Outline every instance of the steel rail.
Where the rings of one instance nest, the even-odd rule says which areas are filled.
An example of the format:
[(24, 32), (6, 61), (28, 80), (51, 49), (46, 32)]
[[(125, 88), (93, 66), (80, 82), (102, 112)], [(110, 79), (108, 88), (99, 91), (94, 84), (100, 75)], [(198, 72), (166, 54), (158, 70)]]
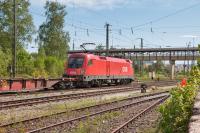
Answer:
[(114, 108), (107, 109), (93, 113), (88, 115), (84, 115), (79, 117), (74, 118), (64, 121), (54, 124), (49, 125), (44, 127), (29, 131), (26, 133), (34, 133), (42, 131), (49, 129), (65, 124), (71, 123), (75, 121), (84, 119), (90, 117), (102, 114), (108, 112), (119, 110), (121, 109), (130, 107), (136, 105), (146, 102), (158, 99), (165, 97), (166, 97), (166, 95), (164, 96), (159, 96), (148, 99), (142, 100), (135, 102), (134, 102), (127, 104), (117, 107), (112, 107)]
[[(115, 100), (110, 102), (102, 103), (94, 105), (92, 105), (88, 106), (75, 109), (73, 109), (69, 112), (81, 111), (82, 110), (89, 109), (95, 107), (99, 107), (105, 105), (114, 104), (120, 102), (131, 100), (138, 99), (146, 97), (154, 96), (156, 95), (167, 94), (168, 92), (169, 91), (165, 91), (156, 93), (142, 95), (140, 96), (136, 96), (125, 98), (119, 100)], [(39, 120), (49, 117), (57, 115), (59, 115), (63, 114), (68, 113), (68, 109), (67, 111), (63, 111), (55, 113), (49, 115), (45, 115), (29, 119), (21, 120), (22, 121), (13, 122), (8, 124), (0, 125), (0, 128), (3, 128), (14, 125), (21, 123), (29, 122), (30, 121)]]
[(0, 102), (0, 107), (1, 111), (3, 109), (14, 108), (12, 107), (28, 106), (38, 104), (49, 102), (59, 101), (64, 100), (78, 99), (83, 98), (95, 96), (108, 94), (124, 92), (134, 91), (136, 90), (133, 90), (137, 88), (127, 87), (126, 88), (120, 89), (116, 89), (100, 91), (91, 92), (79, 93), (71, 94), (61, 95), (51, 96), (35, 98), (25, 99), (16, 100), (10, 101)]
[(111, 133), (120, 133), (120, 131), (122, 131), (125, 127), (129, 127), (127, 126), (132, 123), (140, 117), (144, 115), (158, 105), (167, 99), (169, 96), (167, 96), (163, 98), (162, 99), (157, 101), (152, 105), (148, 107), (144, 110), (139, 113), (132, 118), (127, 121), (121, 125), (117, 128), (112, 131)]

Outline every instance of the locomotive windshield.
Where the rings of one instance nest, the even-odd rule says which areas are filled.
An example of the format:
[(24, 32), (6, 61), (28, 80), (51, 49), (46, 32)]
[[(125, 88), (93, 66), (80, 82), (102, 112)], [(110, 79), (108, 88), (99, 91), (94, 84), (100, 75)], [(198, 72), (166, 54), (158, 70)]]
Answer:
[(69, 58), (68, 68), (81, 68), (83, 64), (84, 60), (84, 58), (80, 57), (73, 57)]

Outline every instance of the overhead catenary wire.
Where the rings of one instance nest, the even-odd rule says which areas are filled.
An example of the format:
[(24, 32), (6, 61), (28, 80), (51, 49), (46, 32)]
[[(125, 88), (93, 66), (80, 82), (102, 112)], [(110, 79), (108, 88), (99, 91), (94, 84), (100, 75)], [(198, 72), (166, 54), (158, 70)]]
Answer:
[[(123, 29), (124, 31), (124, 29), (132, 31), (130, 32), (133, 33), (136, 28), (145, 26), (146, 25), (152, 24), (158, 22), (162, 20), (170, 17), (180, 13), (188, 10), (195, 7), (200, 5), (200, 2), (199, 2), (197, 3), (196, 3), (187, 7), (180, 9), (167, 15), (162, 16), (156, 19), (153, 19), (146, 22), (145, 23), (134, 26), (123, 26), (125, 25), (120, 23), (120, 22), (113, 19), (109, 18), (108, 17), (97, 12), (92, 10), (92, 13), (98, 14), (98, 16), (100, 15), (111, 20), (112, 21), (118, 24), (119, 25), (121, 25), (121, 29)], [(85, 24), (91, 27), (93, 25), (79, 20), (75, 20), (82, 24)], [(104, 30), (103, 28), (99, 28), (99, 30)], [(90, 11), (91, 13), (91, 10), (89, 9), (84, 9)], [(75, 3), (73, 6), (74, 9), (75, 5)], [(97, 27), (96, 31), (98, 29)], [(69, 17), (68, 19), (70, 19)]]
[[(82, 31), (84, 33), (88, 36), (88, 33), (91, 32), (96, 34), (97, 35), (103, 36), (103, 37), (105, 36), (104, 31), (101, 31), (102, 32), (104, 33), (97, 33), (100, 32), (100, 31), (97, 32), (95, 28), (93, 29), (94, 28), (89, 29), (86, 27), (85, 27), (78, 25), (66, 22), (65, 21), (65, 25), (67, 25), (71, 27), (73, 27), (77, 29), (76, 33), (73, 33), (77, 35), (77, 33)], [(112, 30), (116, 36), (113, 37), (113, 39), (123, 42), (126, 42), (131, 44), (135, 42), (130, 38), (126, 36), (124, 32), (122, 32), (124, 33), (120, 35), (116, 33), (117, 31), (118, 33), (119, 29), (112, 29)], [(31, 13), (36, 15), (39, 16), (47, 18), (45, 17), (47, 16), (34, 12), (31, 11)], [(80, 38), (76, 40), (82, 41), (86, 41), (88, 40), (80, 39)], [(142, 31), (143, 28), (138, 28), (137, 30), (139, 31), (140, 30)], [(121, 38), (119, 38), (115, 37), (117, 36)], [(155, 26), (154, 30), (156, 28)], [(136, 31), (135, 29), (134, 31)], [(100, 43), (102, 43), (101, 41)], [(158, 44), (157, 46), (159, 46)]]
[[(98, 33), (96, 30), (98, 29), (93, 28), (95, 29), (91, 28), (83, 27), (78, 25), (72, 24), (74, 23), (65, 22), (65, 25), (67, 25), (71, 27), (73, 27), (80, 30), (84, 30), (87, 36), (89, 36), (89, 32), (90, 32), (94, 33), (98, 35), (105, 36), (105, 34), (101, 33), (100, 34), (98, 30)], [(114, 37), (112, 38), (120, 41), (124, 41), (130, 43), (131, 42), (129, 38), (128, 40), (126, 36), (125, 39), (122, 39)], [(47, 18), (45, 17), (47, 16), (31, 11), (30, 11), (31, 13), (36, 15), (39, 16)], [(77, 35), (77, 30), (76, 33)], [(103, 30), (102, 32), (104, 32)]]
[[(128, 41), (132, 40), (132, 36), (131, 39), (125, 35), (127, 34), (129, 35), (127, 36), (134, 35), (135, 37), (136, 31), (141, 31), (142, 33), (144, 27), (150, 25), (150, 31), (151, 33), (158, 32), (154, 30), (158, 28), (162, 29), (161, 28), (163, 27), (154, 27), (152, 26), (153, 24), (161, 21), (172, 16), (176, 15), (180, 13), (188, 10), (200, 5), (200, 2), (178, 10), (167, 15), (162, 16), (158, 18), (150, 20), (142, 24), (137, 25), (133, 26), (133, 25), (128, 26), (125, 24), (120, 23), (119, 21), (115, 21), (114, 19), (110, 19), (110, 18), (104, 15), (99, 13), (99, 12), (94, 11), (91, 13), (95, 13), (102, 16), (111, 20), (119, 26), (121, 26), (116, 29), (113, 24), (113, 26), (112, 30), (115, 31), (116, 31), (120, 34), (119, 35), (115, 34), (119, 37), (122, 38), (128, 42)], [(90, 34), (87, 34), (94, 31), (95, 34), (102, 34), (98, 32), (105, 32), (104, 30), (106, 29), (102, 28), (101, 28), (89, 23), (78, 20), (76, 20), (73, 18), (74, 21), (72, 22), (75, 27), (80, 30), (83, 30), (87, 36)], [(71, 18), (67, 16), (67, 19), (73, 19)], [(76, 32), (76, 36), (78, 31), (78, 29)], [(127, 32), (124, 32), (124, 30), (127, 30)], [(87, 10), (91, 11), (92, 10), (86, 9)], [(69, 26), (70, 26), (70, 24), (66, 24)], [(122, 40), (118, 38), (117, 38), (118, 40)], [(128, 34), (129, 32), (131, 34)], [(115, 40), (116, 38), (116, 37), (114, 38)], [(149, 29), (148, 30), (149, 32)]]
[(163, 16), (160, 17), (146, 22), (142, 24), (134, 26), (134, 28), (136, 28), (151, 24), (156, 23), (160, 21), (175, 15), (183, 12), (198, 6), (200, 5), (200, 2), (197, 3), (184, 8), (178, 10), (167, 15)]
[(133, 26), (135, 25), (131, 26), (125, 26), (122, 24), (120, 25), (122, 25), (121, 29), (126, 30), (130, 30), (131, 32), (134, 31), (134, 30), (139, 28), (140, 27), (146, 26), (147, 25), (151, 25), (158, 22), (168, 18), (176, 15), (183, 12), (191, 9), (200, 5), (200, 2), (194, 4), (183, 8), (171, 13), (160, 17), (155, 19), (150, 20), (142, 24), (137, 25)]
[[(120, 29), (123, 30), (121, 29), (125, 30), (129, 30), (133, 35), (133, 33), (135, 30), (140, 30), (142, 29), (138, 27), (141, 27), (151, 24), (155, 23), (167, 18), (175, 15), (179, 13), (183, 12), (199, 5), (200, 5), (200, 1), (199, 3), (197, 3), (187, 7), (181, 9), (167, 15), (160, 17), (156, 19), (150, 20), (149, 21), (139, 25), (133, 26), (126, 26), (125, 28), (123, 24), (123, 27), (121, 23), (122, 28), (121, 26)], [(76, 20), (73, 18), (74, 21), (78, 22), (78, 23), (87, 25), (91, 27), (91, 26), (93, 27), (97, 27), (93, 25), (79, 20)], [(95, 30), (104, 30), (104, 28), (95, 28)], [(41, 16), (41, 15), (41, 14), (34, 12), (34, 14), (37, 14)], [(67, 19), (68, 19), (72, 20), (72, 18), (67, 17)], [(120, 30), (118, 29), (112, 28), (114, 29), (112, 30)], [(45, 16), (45, 15), (42, 15), (42, 16), (46, 17)], [(91, 11), (88, 9), (87, 9), (87, 10)], [(115, 21), (112, 19), (111, 19), (111, 20)], [(115, 22), (118, 23), (120, 22)], [(33, 12), (32, 10), (31, 12)], [(97, 13), (96, 11), (95, 13)], [(174, 28), (176, 28), (175, 26)], [(183, 27), (184, 29), (184, 26)]]

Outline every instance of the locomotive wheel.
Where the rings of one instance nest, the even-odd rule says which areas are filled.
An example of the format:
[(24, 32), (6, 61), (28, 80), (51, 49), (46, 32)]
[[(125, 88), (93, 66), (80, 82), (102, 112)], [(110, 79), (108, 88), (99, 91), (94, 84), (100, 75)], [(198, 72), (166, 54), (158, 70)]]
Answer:
[(96, 81), (92, 81), (91, 84), (92, 87), (101, 87), (102, 83), (100, 80), (94, 80)]
[(87, 88), (91, 88), (92, 86), (91, 82), (90, 84), (89, 82), (86, 86)]
[(86, 86), (87, 88), (91, 88), (92, 86), (92, 82), (87, 82)]
[(119, 80), (115, 80), (115, 85), (120, 85), (120, 82), (117, 81)]
[(124, 84), (124, 81), (122, 80), (121, 79), (119, 84), (122, 85)]
[(102, 82), (100, 81), (98, 81), (97, 86), (100, 87), (102, 86)]

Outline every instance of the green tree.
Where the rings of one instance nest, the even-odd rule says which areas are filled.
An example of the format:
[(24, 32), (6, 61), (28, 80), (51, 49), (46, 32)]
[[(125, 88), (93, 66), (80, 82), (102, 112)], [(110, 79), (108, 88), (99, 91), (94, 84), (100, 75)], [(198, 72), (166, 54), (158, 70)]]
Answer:
[(34, 59), (34, 69), (32, 75), (36, 78), (44, 78), (48, 76), (47, 71), (45, 69), (45, 60), (46, 56), (45, 53), (44, 48), (41, 47), (41, 49), (40, 47), (37, 54), (32, 54), (32, 56)]
[(9, 64), (10, 60), (11, 62), (11, 57), (9, 51), (5, 52), (4, 53), (0, 47), (0, 78), (3, 77), (8, 76), (8, 71), (7, 71)]
[[(29, 73), (31, 71), (25, 71), (25, 69), (28, 69), (29, 63), (32, 64), (29, 59), (30, 59), (29, 53), (26, 52), (24, 48), (27, 44), (31, 42), (32, 38), (32, 34), (34, 33), (34, 27), (31, 14), (30, 14), (28, 9), (30, 5), (29, 1), (25, 0), (16, 0), (16, 22), (17, 30), (16, 32), (17, 38), (16, 42), (17, 46), (17, 60), (18, 60), (17, 64), (20, 71), (20, 75), (23, 72), (27, 72)], [(0, 75), (6, 77), (4, 76), (8, 76), (7, 67), (11, 64), (13, 39), (13, 7), (14, 3), (13, 0), (1, 0), (0, 3), (0, 41), (1, 57), (0, 57), (4, 64), (0, 64), (1, 68), (1, 70)], [(27, 64), (26, 60), (27, 61), (29, 62)], [(23, 68), (24, 70), (21, 69)]]
[[(18, 50), (17, 55), (17, 73), (22, 76), (27, 76), (27, 75), (30, 76), (32, 74), (33, 70), (33, 66), (34, 66), (32, 57), (30, 55), (24, 48), (22, 48)], [(24, 75), (25, 73), (26, 75)]]
[(166, 68), (165, 67), (163, 62), (159, 60), (157, 62), (152, 65), (152, 66), (155, 72), (156, 71), (158, 73), (164, 73)]
[(45, 13), (46, 17), (46, 21), (39, 27), (39, 34), (38, 39), (40, 47), (43, 47), (47, 56), (54, 56), (60, 59), (65, 59), (66, 57), (67, 52), (68, 48), (69, 36), (68, 32), (64, 32), (63, 27), (64, 29), (64, 18), (66, 15), (65, 6), (57, 2), (47, 1), (45, 7), (46, 12)]
[[(30, 5), (30, 2), (27, 0), (16, 0), (16, 15), (17, 37), (17, 45), (25, 46), (27, 43), (31, 42), (32, 38), (32, 34), (34, 33), (34, 27), (32, 17), (28, 9)], [(10, 50), (13, 42), (13, 35), (12, 37), (13, 31), (13, 0), (1, 0), (0, 5), (0, 45), (3, 51)]]
[(64, 67), (64, 62), (61, 60), (60, 60), (57, 58), (53, 56), (48, 56), (45, 60), (45, 69), (50, 77), (57, 77), (62, 75), (64, 70), (63, 65)]

